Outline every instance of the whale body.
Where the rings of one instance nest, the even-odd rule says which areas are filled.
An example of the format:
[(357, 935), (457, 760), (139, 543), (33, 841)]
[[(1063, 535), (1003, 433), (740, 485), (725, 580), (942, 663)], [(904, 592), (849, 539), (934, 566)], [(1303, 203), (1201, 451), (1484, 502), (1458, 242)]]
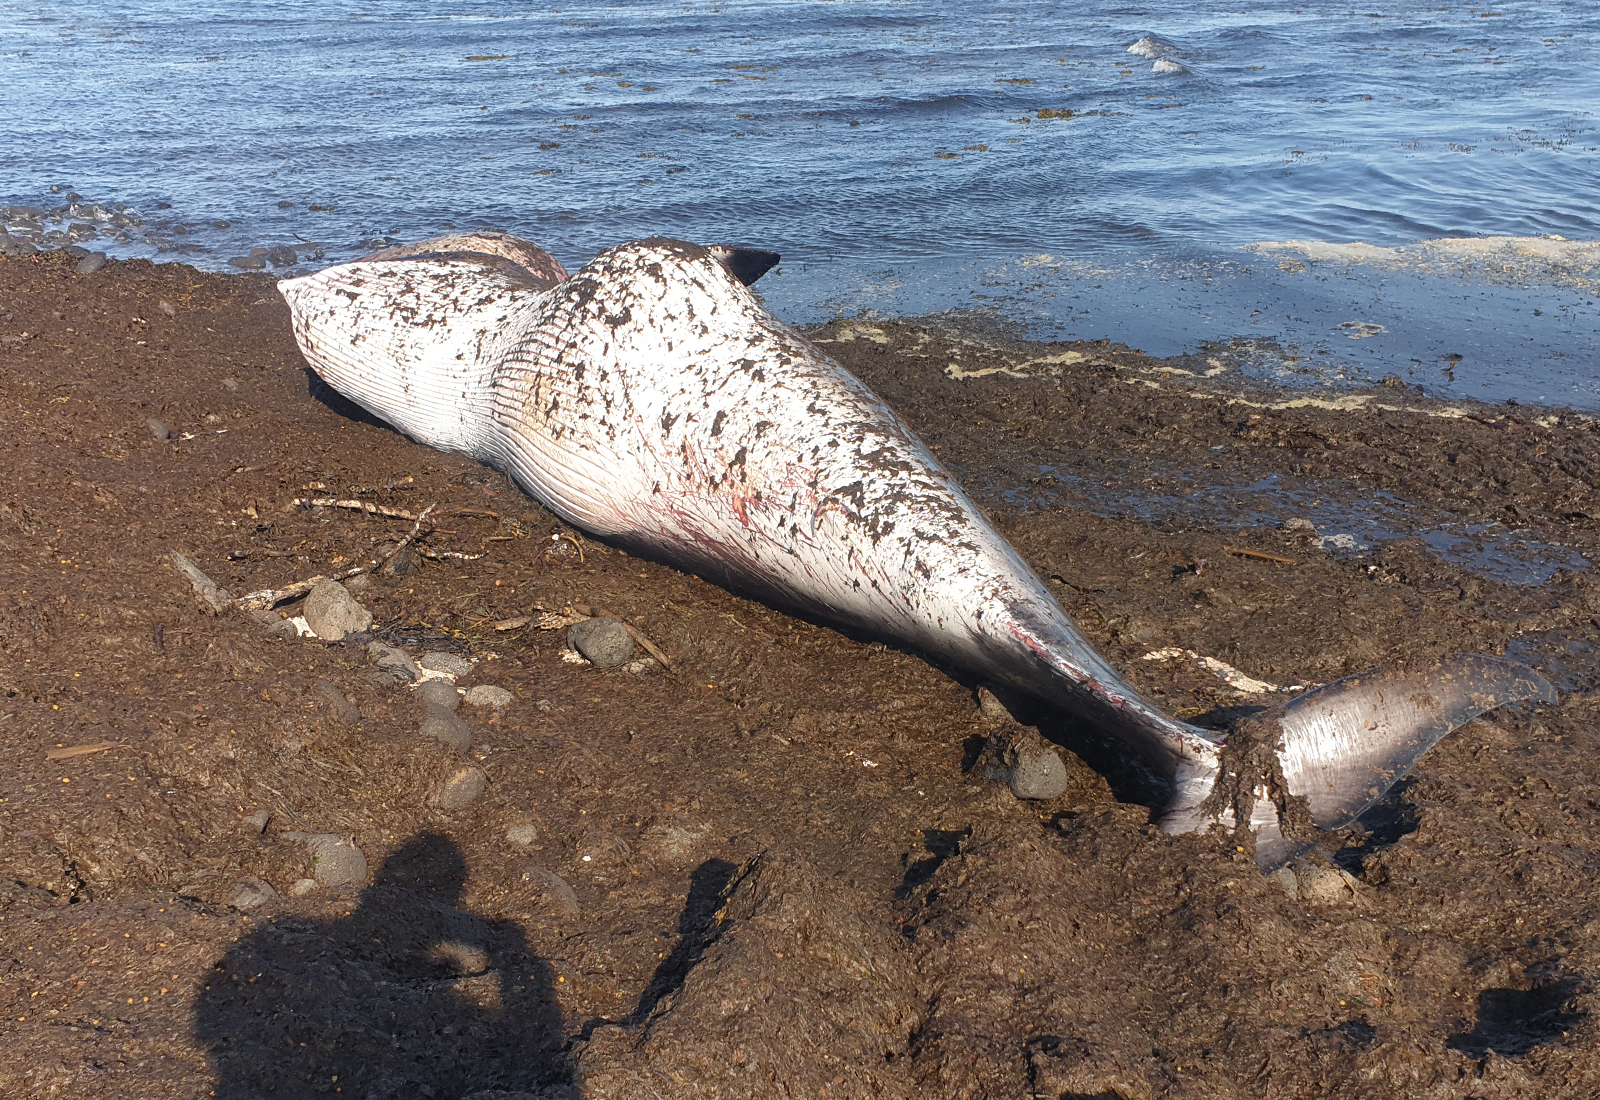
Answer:
[(576, 527), (770, 602), (907, 644), (1050, 702), (1136, 751), (1173, 793), (1157, 820), (1171, 832), (1220, 824), (1253, 833), (1258, 860), (1269, 867), (1297, 850), (1279, 821), (1294, 798), (1322, 829), (1342, 826), (1383, 795), (1438, 738), (1486, 709), (1529, 699), (1556, 701), (1548, 682), (1515, 661), (1474, 654), (1450, 656), (1422, 669), (1378, 670), (1319, 688), (1252, 719), (1266, 753), (1234, 760), (1227, 735), (1180, 722), (1140, 695), (1094, 650), (1034, 573), (903, 421), (851, 373), (767, 311), (746, 285), (777, 260), (772, 254), (652, 238), (609, 248), (571, 276), (514, 247), (497, 256), (417, 246), (424, 253), (358, 261), (280, 283), (304, 357), (329, 385), (420, 443), (466, 454), (510, 474), (519, 486)]

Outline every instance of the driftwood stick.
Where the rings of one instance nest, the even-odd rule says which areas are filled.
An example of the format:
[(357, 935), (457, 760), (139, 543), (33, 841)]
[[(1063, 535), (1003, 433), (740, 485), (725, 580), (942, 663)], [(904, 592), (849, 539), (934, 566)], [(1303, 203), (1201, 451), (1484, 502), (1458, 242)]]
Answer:
[(328, 580), (343, 580), (367, 571), (366, 567), (356, 567), (349, 570), (331, 575), (319, 575), (306, 580), (298, 581), (278, 589), (265, 589), (242, 596), (234, 601), (234, 605), (243, 610), (269, 609), (279, 604), (307, 593), (318, 584)]
[(234, 604), (229, 594), (218, 586), (185, 555), (176, 551), (169, 551), (169, 557), (172, 563), (190, 582), (197, 598), (210, 614), (220, 614), (230, 609)]
[(1243, 557), (1283, 564), (1295, 564), (1294, 559), (1284, 557), (1232, 546), (1225, 545), (1223, 549), (1227, 552)]
[(248, 594), (232, 601), (232, 605), (244, 610), (266, 609), (309, 592), (312, 588), (326, 580), (341, 581), (360, 574), (377, 571), (415, 539), (422, 527), (436, 507), (436, 502), (416, 516), (412, 530), (384, 555), (372, 560), (367, 566), (359, 566), (328, 576), (319, 576), (296, 582), (279, 589), (266, 589)]
[(475, 560), (485, 557), (486, 553), (471, 554), (455, 551), (439, 551), (420, 546), (416, 550), (422, 556), (430, 559), (439, 560), (449, 559), (466, 561)]
[(44, 757), (53, 761), (73, 758), (113, 749), (118, 747), (118, 743), (110, 741), (63, 747), (47, 750)]
[(291, 501), (291, 506), (334, 507), (363, 511), (369, 514), (409, 520), (418, 520), (418, 515), (407, 511), (357, 500), (345, 500), (329, 497), (315, 497), (311, 498), (296, 498)]
[(652, 643), (644, 634), (631, 624), (624, 621), (623, 624), (631, 636), (670, 672), (676, 672), (664, 652)]

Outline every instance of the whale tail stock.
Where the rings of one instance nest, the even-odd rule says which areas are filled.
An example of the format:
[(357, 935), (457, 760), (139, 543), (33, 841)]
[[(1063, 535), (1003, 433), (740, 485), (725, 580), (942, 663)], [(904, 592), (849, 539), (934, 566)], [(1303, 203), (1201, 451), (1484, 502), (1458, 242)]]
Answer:
[(1252, 835), (1257, 863), (1271, 871), (1310, 847), (1311, 827), (1338, 830), (1374, 804), (1442, 737), (1479, 715), (1502, 706), (1531, 701), (1557, 703), (1554, 688), (1536, 672), (1510, 659), (1466, 653), (1444, 657), (1422, 666), (1376, 668), (1320, 687), (1236, 723), (1214, 758), (1181, 760), (1174, 776), (1175, 795), (1156, 821), (1166, 832), (1185, 833), (1220, 824)]

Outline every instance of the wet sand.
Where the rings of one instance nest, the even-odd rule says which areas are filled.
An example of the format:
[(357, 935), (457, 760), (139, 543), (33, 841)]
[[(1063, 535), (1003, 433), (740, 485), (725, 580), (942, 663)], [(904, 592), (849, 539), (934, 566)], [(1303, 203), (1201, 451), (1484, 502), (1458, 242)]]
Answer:
[[(270, 278), (126, 261), (83, 276), (59, 253), (0, 262), (0, 357), (5, 483), (0, 499), (0, 955), (7, 965), (0, 1093), (95, 1097), (464, 1097), (485, 1090), (582, 1097), (1588, 1097), (1600, 1093), (1596, 999), (1600, 871), (1599, 584), (1583, 565), (1599, 551), (1600, 434), (1590, 420), (1551, 409), (1435, 402), (1398, 383), (1317, 400), (1247, 380), (1225, 352), (1157, 361), (1114, 343), (1030, 344), (959, 318), (834, 322), (809, 333), (899, 410), (968, 486), (1097, 646), (1143, 690), (1185, 718), (1218, 725), (1277, 696), (1233, 686), (1190, 653), (1240, 670), (1244, 687), (1311, 685), (1371, 666), (1458, 651), (1510, 652), (1541, 666), (1563, 694), (1559, 707), (1495, 712), (1450, 736), (1382, 803), (1293, 874), (1268, 878), (1222, 838), (1165, 836), (1148, 823), (1153, 793), (1117, 755), (1050, 713), (1017, 713), (1060, 747), (1070, 783), (1056, 800), (1026, 803), (972, 769), (989, 729), (970, 678), (920, 657), (785, 615), (572, 531), (492, 470), (423, 448), (360, 415), (307, 374)], [(179, 551), (235, 595), (348, 568), (406, 536), (411, 520), (304, 500), (354, 500), (414, 516), (436, 503), (439, 524), (357, 593), (384, 645), (472, 659), (459, 684), (509, 689), (505, 709), (461, 705), (472, 745), (458, 750), (422, 733), (423, 702), (372, 662), (367, 646), (296, 639), (272, 618), (205, 611), (170, 557)], [(579, 604), (623, 617), (669, 659), (605, 671), (571, 659), (559, 628)], [(344, 837), (366, 860), (358, 877), (312, 859), (313, 836)], [(471, 768), (488, 779), (481, 795), (455, 808), (445, 788)], [(1375, 501), (1384, 508), (1385, 538), (1355, 537)]]

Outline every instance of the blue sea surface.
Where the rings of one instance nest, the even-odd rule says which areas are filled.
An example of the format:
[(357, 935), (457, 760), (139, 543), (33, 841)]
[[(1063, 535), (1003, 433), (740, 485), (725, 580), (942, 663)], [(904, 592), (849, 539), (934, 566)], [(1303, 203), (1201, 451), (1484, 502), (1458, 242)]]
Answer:
[[(481, 4), (453, 11), (296, 0), (270, 5), (1, 3), (0, 203), (14, 235), (231, 271), (231, 259), (289, 273), (352, 258), (380, 243), (490, 225), (535, 239), (573, 269), (614, 242), (652, 234), (771, 247), (785, 262), (759, 286), (779, 315), (801, 323), (841, 314), (980, 310), (1043, 337), (1114, 338), (1158, 355), (1241, 341), (1261, 374), (1308, 386), (1337, 387), (1397, 374), (1438, 394), (1600, 408), (1600, 248), (1569, 243), (1600, 241), (1599, 4), (1521, 0), (1492, 5), (1382, 4), (1372, 9), (1260, 2), (1132, 4), (846, 2)], [(1419, 242), (1516, 237), (1525, 247), (1468, 255)], [(1364, 254), (1266, 245), (1284, 241), (1375, 246)]]

